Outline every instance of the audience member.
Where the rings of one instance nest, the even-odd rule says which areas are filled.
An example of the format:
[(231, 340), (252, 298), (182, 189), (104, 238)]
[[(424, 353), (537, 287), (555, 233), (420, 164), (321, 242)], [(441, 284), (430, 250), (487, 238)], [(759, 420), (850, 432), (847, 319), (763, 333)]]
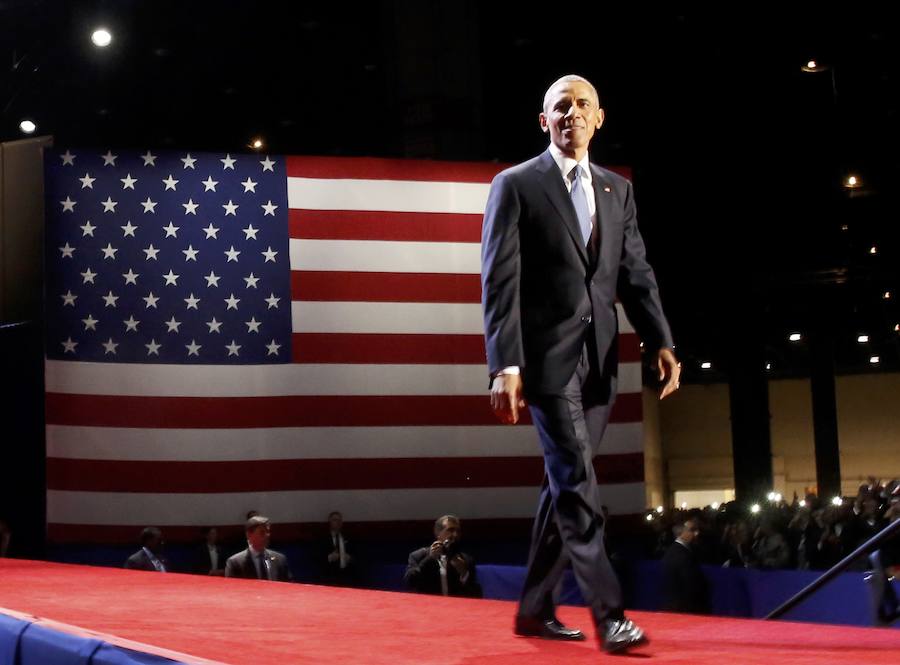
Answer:
[(160, 529), (153, 527), (147, 527), (141, 532), (140, 539), (141, 548), (127, 559), (124, 565), (127, 569), (162, 572), (167, 572), (167, 563), (162, 554), (164, 543)]
[(482, 597), (482, 590), (477, 578), (474, 559), (460, 549), (461, 531), (460, 519), (452, 515), (446, 515), (437, 519), (434, 526), (435, 541), (428, 547), (424, 547), (414, 551), (409, 555), (408, 564), (404, 579), (410, 588), (421, 593), (455, 596)]
[(218, 530), (214, 527), (208, 527), (203, 530), (204, 543), (198, 547), (196, 560), (195, 571), (199, 574), (214, 576), (224, 576), (226, 558), (222, 549), (218, 543)]
[(700, 525), (698, 519), (692, 518), (672, 528), (676, 538), (662, 559), (663, 573), (664, 609), (670, 611), (699, 614), (709, 613), (708, 587), (707, 582), (700, 568), (694, 549), (694, 545), (700, 533)]
[(322, 577), (325, 584), (340, 586), (353, 586), (356, 581), (356, 568), (354, 559), (349, 550), (349, 541), (343, 536), (343, 516), (338, 510), (329, 514), (328, 521), (329, 532), (323, 541), (320, 549), (319, 560), (324, 569)]
[(245, 531), (248, 545), (247, 549), (232, 556), (227, 560), (225, 570), (225, 577), (231, 577), (279, 581), (292, 581), (293, 577), (288, 564), (287, 558), (281, 553), (268, 549), (271, 536), (271, 524), (269, 518), (260, 515), (256, 515), (246, 520)]

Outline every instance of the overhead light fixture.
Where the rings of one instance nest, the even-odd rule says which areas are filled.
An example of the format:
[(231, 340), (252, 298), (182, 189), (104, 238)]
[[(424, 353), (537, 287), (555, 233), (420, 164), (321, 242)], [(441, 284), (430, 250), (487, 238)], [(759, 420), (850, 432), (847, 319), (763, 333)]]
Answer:
[(841, 230), (845, 232), (849, 230), (849, 226), (846, 224), (844, 224), (841, 226)]
[(869, 254), (872, 255), (878, 254), (877, 253), (877, 246), (872, 246), (869, 250)]
[(761, 508), (759, 504), (753, 504), (750, 508), (751, 513), (753, 514), (757, 514), (760, 512)]
[(891, 297), (891, 292), (889, 291), (885, 291), (883, 295), (883, 299), (890, 299)]
[(857, 342), (860, 343), (868, 343), (869, 341), (869, 336), (867, 335), (859, 335), (857, 338)]
[(701, 364), (701, 368), (705, 370), (708, 370), (712, 368), (712, 363), (707, 361), (708, 362), (702, 362)]
[(98, 28), (91, 34), (91, 39), (95, 46), (102, 48), (108, 47), (112, 40), (112, 36), (110, 32), (104, 28)]
[(844, 183), (844, 187), (850, 189), (854, 189), (858, 188), (862, 186), (862, 182), (860, 178), (855, 175), (850, 175), (845, 178)]
[(36, 124), (32, 121), (28, 119), (25, 119), (20, 122), (19, 127), (22, 132), (26, 134), (31, 134), (35, 132), (37, 128)]
[(900, 332), (900, 323), (894, 325), (894, 332)]
[(664, 511), (664, 510), (663, 506), (659, 506), (655, 509), (658, 514), (662, 514)]
[(650, 513), (646, 515), (646, 521), (648, 521), (648, 522), (653, 520), (653, 515), (654, 514)]
[(805, 64), (801, 66), (801, 70), (808, 73), (814, 73), (824, 71), (828, 67), (813, 59), (809, 59)]
[(843, 501), (841, 497), (837, 496), (835, 496), (832, 500), (832, 505), (836, 506), (840, 506), (843, 505)]
[(767, 362), (765, 367), (767, 371), (771, 370), (772, 366), (773, 365), (769, 362), (768, 364)]
[(265, 143), (261, 137), (256, 137), (251, 140), (248, 146), (255, 150), (259, 150), (265, 147)]
[(792, 342), (797, 342), (801, 341), (802, 337), (802, 336), (799, 332), (794, 332), (789, 335), (788, 339)]
[(806, 507), (806, 501), (805, 499), (801, 499), (798, 504), (800, 508)]
[(880, 357), (878, 356), (871, 356), (869, 360), (870, 364), (875, 365), (879, 364), (880, 362)]
[(688, 506), (687, 502), (682, 502), (681, 504), (681, 508), (684, 509), (686, 509)]

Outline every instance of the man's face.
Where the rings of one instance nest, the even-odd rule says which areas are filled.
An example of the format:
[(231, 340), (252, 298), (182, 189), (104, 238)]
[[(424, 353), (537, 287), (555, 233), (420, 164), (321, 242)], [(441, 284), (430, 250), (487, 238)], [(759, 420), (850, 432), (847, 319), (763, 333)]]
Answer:
[(342, 528), (343, 520), (342, 515), (338, 514), (334, 514), (329, 517), (329, 527), (332, 532), (339, 532)]
[(265, 525), (259, 526), (247, 534), (248, 541), (253, 548), (257, 550), (261, 550), (267, 548), (269, 544), (271, 532), (271, 527), (267, 524)]
[(602, 125), (604, 118), (603, 110), (599, 108), (590, 86), (580, 81), (561, 83), (552, 89), (547, 99), (548, 103), (539, 117), (541, 127), (544, 132), (549, 132), (551, 140), (564, 154), (573, 155), (577, 150), (586, 149), (596, 130)]
[(699, 534), (699, 523), (694, 520), (689, 520), (684, 524), (684, 528), (680, 536), (681, 540), (686, 543), (689, 544), (695, 541)]
[(214, 527), (207, 532), (206, 540), (207, 544), (211, 546), (217, 544), (217, 531)]
[(449, 541), (449, 544), (453, 544), (459, 541), (461, 534), (460, 523), (453, 520), (445, 520), (442, 529), (436, 533), (437, 540), (444, 541)]

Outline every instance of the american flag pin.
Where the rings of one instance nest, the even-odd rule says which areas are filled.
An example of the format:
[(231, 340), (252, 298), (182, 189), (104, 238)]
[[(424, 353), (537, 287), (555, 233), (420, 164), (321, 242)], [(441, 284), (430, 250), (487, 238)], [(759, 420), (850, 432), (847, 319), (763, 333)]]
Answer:
[(610, 192), (611, 190), (609, 186), (605, 186), (604, 189), (605, 192)]

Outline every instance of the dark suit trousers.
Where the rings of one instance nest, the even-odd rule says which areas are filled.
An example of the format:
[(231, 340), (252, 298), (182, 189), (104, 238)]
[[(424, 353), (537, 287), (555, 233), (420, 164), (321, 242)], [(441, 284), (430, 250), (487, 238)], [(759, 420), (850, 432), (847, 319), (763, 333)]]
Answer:
[(621, 618), (623, 601), (619, 582), (606, 554), (604, 543), (604, 526), (593, 463), (593, 458), (608, 422), (612, 401), (593, 397), (606, 391), (594, 390), (599, 364), (585, 345), (574, 374), (560, 394), (529, 396), (529, 406), (543, 449), (545, 473), (533, 530), (527, 575), (518, 610), (520, 615), (543, 618), (554, 617), (554, 589), (570, 561), (583, 597), (591, 609), (596, 625), (601, 626), (606, 620)]

